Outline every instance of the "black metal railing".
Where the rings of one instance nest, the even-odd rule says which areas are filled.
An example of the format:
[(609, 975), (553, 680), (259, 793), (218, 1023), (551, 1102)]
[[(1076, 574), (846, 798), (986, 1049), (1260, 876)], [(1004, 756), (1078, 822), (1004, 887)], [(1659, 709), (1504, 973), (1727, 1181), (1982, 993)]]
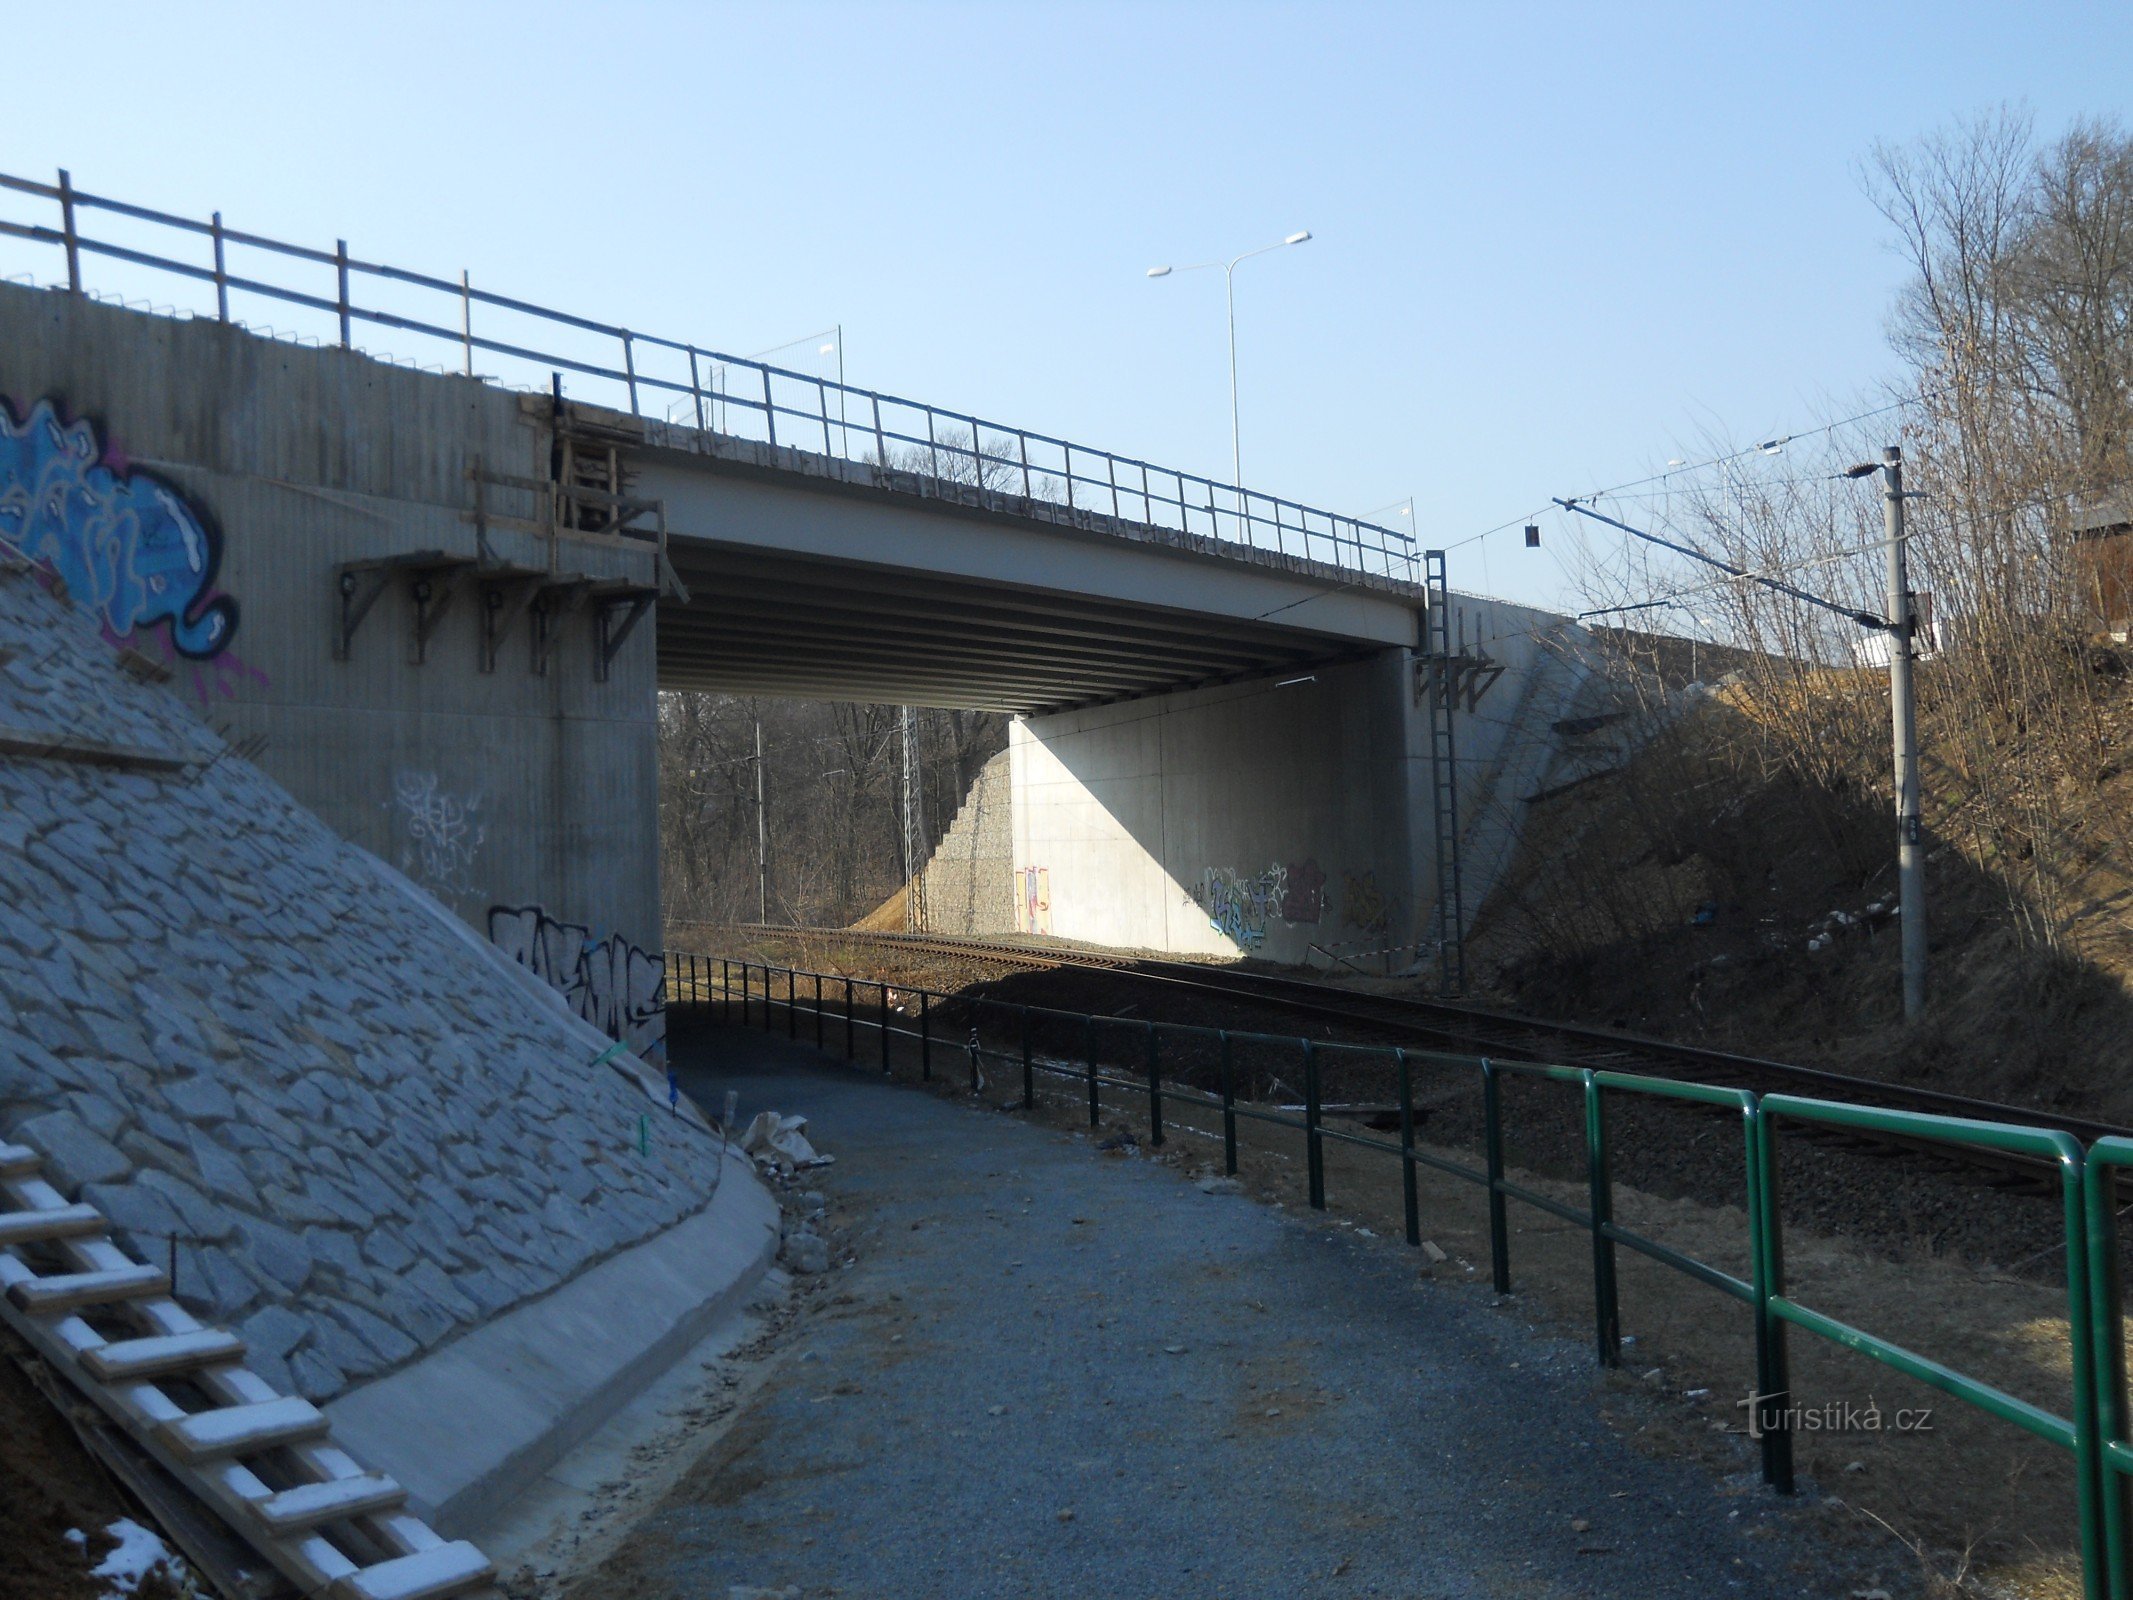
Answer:
[[(343, 239), (329, 252), (227, 227), (218, 212), (205, 222), (79, 190), (63, 170), (56, 185), (0, 174), (0, 191), (55, 206), (53, 223), (0, 216), (0, 236), (58, 251), (68, 291), (89, 294), (84, 258), (114, 262), (212, 294), (214, 317), (234, 323), (233, 299), (255, 298), (311, 315), (311, 341), (353, 349), (357, 327), (385, 328), (414, 341), (437, 370), (504, 382), (502, 374), (477, 373), (477, 363), (516, 366), (519, 387), (546, 390), (549, 374), (566, 372), (591, 381), (600, 403), (708, 433), (875, 468), (886, 484), (1085, 527), (1099, 518), (1344, 573), (1367, 586), (1405, 588), (1417, 583), (1417, 547), (1409, 533), (1040, 433), (564, 312), (474, 286), (465, 271), (455, 281), (354, 257)], [(174, 257), (158, 249), (173, 232), (198, 241), (193, 258)], [(91, 213), (138, 234), (134, 242), (82, 226)], [(268, 276), (291, 262), (308, 274), (301, 287)], [(199, 306), (146, 307), (179, 315), (207, 315), (204, 296)], [(381, 302), (394, 292), (408, 297), (402, 309)], [(371, 285), (367, 302), (354, 294), (358, 281)]]

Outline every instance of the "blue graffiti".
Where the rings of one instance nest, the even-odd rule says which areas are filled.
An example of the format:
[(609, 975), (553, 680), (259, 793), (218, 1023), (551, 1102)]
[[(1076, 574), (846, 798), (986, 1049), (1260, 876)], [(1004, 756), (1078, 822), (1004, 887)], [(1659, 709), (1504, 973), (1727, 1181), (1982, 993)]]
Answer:
[(38, 401), (23, 417), (0, 397), (0, 538), (55, 571), (74, 599), (97, 610), (112, 637), (125, 640), (141, 629), (168, 623), (171, 642), (181, 655), (201, 660), (217, 656), (227, 648), (238, 626), (237, 602), (212, 591), (221, 556), (221, 538), (211, 519), (155, 475), (114, 463), (91, 420), (64, 421), (49, 399)]

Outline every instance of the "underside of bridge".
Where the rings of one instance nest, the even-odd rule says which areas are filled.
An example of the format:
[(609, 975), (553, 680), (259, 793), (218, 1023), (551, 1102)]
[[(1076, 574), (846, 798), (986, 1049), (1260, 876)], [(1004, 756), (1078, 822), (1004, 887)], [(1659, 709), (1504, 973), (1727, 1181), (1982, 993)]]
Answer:
[(675, 544), (674, 562), (690, 592), (688, 603), (663, 602), (658, 615), (658, 675), (661, 688), (753, 695), (864, 701), (1036, 713), (1315, 669), (1372, 652), (1354, 640), (1296, 627), (971, 579), (689, 539)]

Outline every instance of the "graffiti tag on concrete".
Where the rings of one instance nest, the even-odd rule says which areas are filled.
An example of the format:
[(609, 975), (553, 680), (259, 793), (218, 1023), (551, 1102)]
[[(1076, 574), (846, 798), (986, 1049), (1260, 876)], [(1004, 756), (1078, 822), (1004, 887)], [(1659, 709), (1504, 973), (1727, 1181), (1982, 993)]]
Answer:
[(1287, 867), (1285, 890), (1279, 909), (1281, 919), (1290, 923), (1319, 923), (1323, 914), (1327, 876), (1314, 857), (1299, 863), (1292, 863)]
[(1049, 868), (1029, 867), (1021, 871), (1021, 893), (1017, 908), (1019, 930), (1025, 933), (1050, 934), (1052, 930)]
[(39, 400), (24, 414), (0, 397), (0, 537), (55, 572), (71, 598), (98, 611), (109, 637), (123, 642), (142, 630), (164, 628), (179, 655), (201, 661), (227, 650), (239, 624), (236, 600), (213, 589), (222, 554), (221, 536), (211, 517), (155, 474), (129, 467), (88, 419), (66, 421), (50, 399)]
[(1375, 873), (1371, 872), (1360, 875), (1344, 873), (1342, 923), (1347, 927), (1375, 934), (1385, 934), (1396, 920), (1397, 908), (1395, 900), (1375, 883)]
[(434, 771), (403, 771), (394, 775), (395, 803), (400, 819), (402, 837), (399, 864), (402, 870), (442, 899), (474, 892), (472, 869), (485, 837), (480, 797), (463, 799), (443, 790)]
[(660, 957), (637, 948), (615, 934), (596, 941), (589, 927), (555, 920), (539, 906), (517, 907), (493, 906), (488, 913), (490, 939), (502, 949), (564, 995), (576, 1013), (643, 1056), (663, 1050), (666, 1030), (664, 965)]
[(1194, 899), (1208, 912), (1210, 927), (1246, 950), (1257, 950), (1265, 941), (1269, 916), (1278, 916), (1287, 895), (1287, 867), (1275, 863), (1255, 876), (1244, 876), (1230, 868), (1205, 868), (1193, 892)]

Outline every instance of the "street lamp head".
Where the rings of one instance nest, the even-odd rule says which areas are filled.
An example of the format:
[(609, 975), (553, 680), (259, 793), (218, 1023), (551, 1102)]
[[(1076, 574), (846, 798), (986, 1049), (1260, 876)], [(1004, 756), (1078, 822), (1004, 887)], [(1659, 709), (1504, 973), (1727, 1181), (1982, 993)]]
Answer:
[(1170, 274), (1173, 270), (1169, 265), (1152, 267), (1147, 270), (1146, 276), (1151, 279), (1159, 278)]
[(1870, 462), (1855, 465), (1843, 470), (1842, 476), (1847, 479), (1856, 480), (1867, 476), (1879, 470), (1879, 464)]
[(1283, 242), (1286, 245), (1295, 245), (1310, 241), (1313, 236), (1308, 230), (1301, 230), (1286, 237)]
[(829, 342), (821, 345), (818, 350), (818, 354), (825, 355), (834, 354), (838, 346), (833, 342)]

